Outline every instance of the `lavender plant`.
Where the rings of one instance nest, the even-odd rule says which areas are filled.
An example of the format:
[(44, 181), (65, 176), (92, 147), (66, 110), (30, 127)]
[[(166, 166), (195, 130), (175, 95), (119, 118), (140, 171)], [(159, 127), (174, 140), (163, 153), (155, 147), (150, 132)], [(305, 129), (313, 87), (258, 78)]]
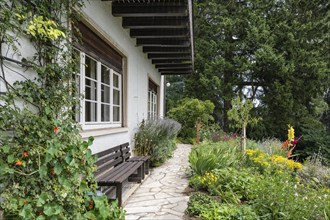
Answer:
[(151, 166), (158, 166), (164, 162), (170, 157), (171, 157), (172, 153), (175, 148), (175, 140), (177, 135), (181, 128), (181, 125), (177, 122), (171, 119), (167, 118), (162, 118), (164, 119), (143, 120), (140, 125), (138, 130), (135, 135), (134, 139), (135, 143), (135, 153), (139, 155), (147, 155), (151, 156)]

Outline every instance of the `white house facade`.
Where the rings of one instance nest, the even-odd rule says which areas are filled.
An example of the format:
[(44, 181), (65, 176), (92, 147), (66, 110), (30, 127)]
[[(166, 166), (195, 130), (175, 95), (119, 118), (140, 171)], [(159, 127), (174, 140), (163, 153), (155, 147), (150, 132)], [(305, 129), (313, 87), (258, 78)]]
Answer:
[[(93, 154), (126, 142), (132, 142), (136, 130), (143, 119), (164, 116), (164, 74), (184, 74), (191, 73), (193, 60), (192, 33), (192, 7), (190, 1), (174, 1), (86, 1), (85, 6), (82, 10), (82, 25), (97, 36), (93, 41), (104, 41), (98, 46), (104, 49), (108, 46), (113, 54), (106, 60), (108, 56), (103, 56), (98, 53), (98, 48), (85, 51), (77, 46), (81, 59), (80, 86), (80, 90), (84, 95), (81, 113), (78, 117), (83, 129), (81, 135), (85, 137), (94, 136)], [(91, 42), (87, 39), (90, 44), (98, 44), (99, 42)], [(85, 31), (80, 30), (83, 36)], [(94, 70), (90, 69), (93, 65)]]
[[(141, 121), (145, 119), (164, 116), (165, 82), (165, 74), (191, 74), (193, 69), (192, 0), (114, 0), (110, 1), (92, 0), (86, 1), (84, 6), (78, 13), (81, 17), (78, 27), (82, 40), (78, 42), (74, 42), (75, 50), (80, 60), (79, 71), (76, 75), (76, 80), (79, 85), (79, 90), (83, 95), (80, 112), (75, 119), (81, 124), (82, 130), (81, 134), (82, 138), (94, 137), (94, 142), (91, 148), (93, 154), (129, 141), (132, 145), (134, 135)], [(27, 39), (21, 39), (23, 57), (34, 52)], [(8, 78), (8, 81), (23, 80), (15, 78)], [(0, 91), (4, 92), (4, 85), (0, 86)]]

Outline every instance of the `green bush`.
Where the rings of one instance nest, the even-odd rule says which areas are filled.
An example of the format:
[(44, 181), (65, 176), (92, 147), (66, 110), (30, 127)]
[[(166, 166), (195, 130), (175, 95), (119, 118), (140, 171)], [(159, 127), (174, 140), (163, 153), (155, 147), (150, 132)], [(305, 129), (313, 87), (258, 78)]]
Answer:
[[(251, 163), (246, 162), (237, 164), (241, 165), (216, 167), (216, 162), (205, 165), (199, 165), (196, 169), (195, 175), (190, 178), (189, 184), (197, 190), (200, 190), (213, 196), (198, 194), (191, 197), (187, 211), (191, 215), (204, 219), (281, 219), (285, 220), (306, 219), (325, 220), (330, 218), (330, 195), (329, 180), (330, 168), (323, 165), (319, 156), (310, 158), (302, 165), (294, 161), (273, 153), (271, 150), (269, 156), (265, 151), (248, 149), (246, 153)], [(198, 154), (194, 153), (194, 160), (200, 163), (208, 158), (213, 158), (209, 152), (207, 158), (205, 156), (208, 152), (207, 148), (197, 148)], [(217, 143), (219, 148), (223, 148), (232, 154), (236, 154), (239, 152), (231, 152), (229, 141)], [(263, 172), (250, 166), (254, 164), (265, 167)], [(274, 148), (277, 148), (278, 142), (274, 141)], [(201, 172), (197, 170), (205, 170), (207, 171)], [(259, 147), (254, 145), (255, 149)], [(271, 149), (267, 147), (266, 151)], [(226, 154), (225, 150), (222, 154)]]
[(138, 130), (135, 134), (134, 138), (135, 144), (135, 152), (139, 155), (148, 155), (151, 157), (150, 161), (152, 166), (158, 166), (164, 162), (170, 157), (172, 156), (172, 153), (175, 148), (176, 144), (175, 143), (175, 139), (181, 127), (179, 123), (173, 120), (165, 118), (166, 119), (158, 119), (143, 121), (140, 125)]
[(299, 172), (298, 171), (298, 176), (303, 182), (308, 183), (314, 184), (318, 186), (322, 186), (330, 188), (330, 168), (323, 165), (322, 162), (323, 158), (320, 155), (316, 154), (314, 156), (308, 157), (304, 163), (303, 169)]
[(183, 126), (178, 136), (184, 142), (189, 142), (196, 137), (196, 130), (195, 125), (197, 120), (200, 119), (203, 126), (207, 125), (214, 120), (213, 119), (212, 115), (215, 105), (208, 100), (206, 101), (201, 101), (197, 99), (186, 98), (182, 100), (182, 101), (177, 107), (173, 108), (168, 112), (168, 116), (179, 122)]
[(257, 179), (251, 187), (251, 192), (248, 203), (250, 204), (261, 219), (283, 219), (287, 220), (292, 219), (327, 219), (330, 215), (330, 194), (322, 188), (315, 188), (308, 185), (299, 184), (290, 174), (286, 173), (278, 174), (268, 174), (262, 175), (261, 178)]
[(209, 220), (219, 219), (222, 220), (238, 220), (236, 219), (253, 220), (258, 219), (257, 215), (256, 215), (250, 206), (246, 205), (237, 205), (220, 203), (216, 198), (200, 193), (196, 193), (190, 197), (188, 204), (187, 213), (191, 216), (196, 216), (202, 219)]
[(249, 148), (252, 149), (258, 149), (263, 151), (268, 155), (280, 155), (284, 157), (287, 157), (287, 151), (282, 148), (282, 144), (283, 144), (280, 140), (273, 138), (268, 138), (261, 141), (257, 142), (257, 146), (254, 148)]
[(233, 139), (235, 140), (226, 141), (215, 143), (204, 143), (195, 148), (190, 152), (189, 156), (189, 160), (191, 171), (195, 174), (203, 176), (205, 172), (210, 171), (217, 168), (221, 168), (234, 166), (238, 166), (243, 156), (239, 149), (239, 139)]

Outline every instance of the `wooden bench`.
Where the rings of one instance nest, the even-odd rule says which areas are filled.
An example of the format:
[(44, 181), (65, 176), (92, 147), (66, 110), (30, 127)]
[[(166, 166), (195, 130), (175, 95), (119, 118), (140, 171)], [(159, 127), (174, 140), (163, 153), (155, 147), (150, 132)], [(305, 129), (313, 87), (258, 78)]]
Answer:
[(122, 193), (123, 183), (127, 180), (130, 182), (136, 182), (141, 183), (141, 181), (144, 176), (145, 171), (144, 168), (144, 161), (134, 161), (127, 162), (124, 158), (128, 159), (122, 154), (121, 145), (96, 154), (98, 158), (96, 164), (98, 168), (94, 173), (98, 186), (103, 187), (116, 187), (116, 198), (118, 198), (118, 205), (122, 207)]
[(130, 148), (129, 143), (124, 143), (126, 144), (122, 144), (121, 147), (122, 155), (124, 159), (124, 161), (129, 162), (133, 162), (143, 161), (143, 178), (144, 180), (144, 176), (149, 174), (149, 164), (150, 156), (137, 156), (131, 157), (131, 152)]

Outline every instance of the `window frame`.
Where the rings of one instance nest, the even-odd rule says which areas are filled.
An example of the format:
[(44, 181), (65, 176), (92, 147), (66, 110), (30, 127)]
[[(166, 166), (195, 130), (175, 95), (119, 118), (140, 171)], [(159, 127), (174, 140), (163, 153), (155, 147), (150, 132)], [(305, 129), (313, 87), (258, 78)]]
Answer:
[[(119, 128), (123, 127), (123, 75), (117, 71), (116, 71), (108, 65), (90, 54), (85, 52), (78, 48), (74, 48), (79, 52), (79, 74), (75, 74), (79, 76), (79, 93), (83, 95), (83, 98), (80, 99), (80, 106), (79, 117), (75, 118), (80, 118), (79, 123), (82, 127), (83, 130), (87, 130), (109, 128)], [(96, 63), (96, 100), (95, 102), (97, 106), (96, 109), (96, 121), (86, 121), (86, 97), (85, 99), (86, 91), (86, 62), (86, 56), (95, 61)], [(102, 65), (109, 69), (110, 79), (110, 102), (109, 104), (110, 108), (109, 115), (109, 121), (102, 121), (102, 117), (101, 113), (102, 103), (101, 88), (102, 84), (101, 73), (101, 69)], [(119, 104), (114, 106), (113, 101), (113, 90), (119, 91)], [(113, 111), (114, 107), (119, 107), (119, 121), (113, 121)], [(118, 76), (118, 87), (114, 87), (114, 83), (113, 78), (114, 75)]]
[(149, 79), (148, 94), (148, 110), (147, 108), (148, 119), (155, 119), (159, 117), (158, 108), (159, 110), (159, 105), (158, 100), (159, 102), (158, 92), (159, 86), (157, 85)]

